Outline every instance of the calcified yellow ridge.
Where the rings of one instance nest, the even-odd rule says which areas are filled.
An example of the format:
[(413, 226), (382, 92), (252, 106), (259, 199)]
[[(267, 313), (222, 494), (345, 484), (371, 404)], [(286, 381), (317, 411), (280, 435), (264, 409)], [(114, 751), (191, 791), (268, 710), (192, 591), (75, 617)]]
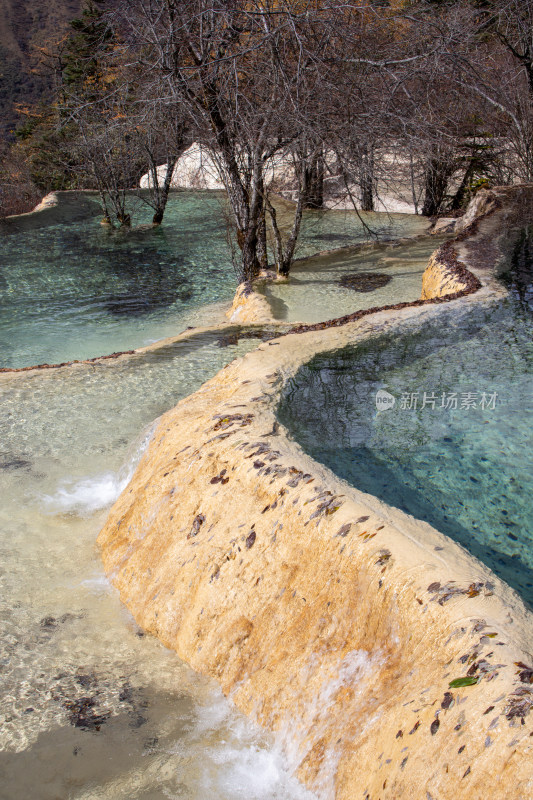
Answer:
[[(302, 452), (276, 421), (275, 410), (282, 387), (311, 356), (388, 331), (403, 331), (439, 316), (440, 304), (377, 312), (340, 326), (286, 335), (237, 360), (160, 419), (155, 435), (131, 482), (113, 508), (98, 540), (107, 572), (138, 623), (159, 638), (196, 669), (217, 679), (239, 708), (277, 733), (297, 774), (321, 799), (504, 800), (529, 800), (533, 794), (533, 689), (527, 667), (531, 664), (532, 616), (515, 593), (460, 547), (429, 526), (349, 486)], [(501, 192), (492, 214), (477, 222), (477, 231), (455, 245), (455, 254), (481, 282), (479, 291), (449, 301), (457, 306), (491, 302), (503, 293), (489, 268), (501, 254), (500, 235), (507, 225), (513, 197)], [(450, 260), (433, 258), (424, 291), (439, 296), (450, 277)], [(451, 681), (468, 676), (479, 681), (470, 686), (449, 687)]]

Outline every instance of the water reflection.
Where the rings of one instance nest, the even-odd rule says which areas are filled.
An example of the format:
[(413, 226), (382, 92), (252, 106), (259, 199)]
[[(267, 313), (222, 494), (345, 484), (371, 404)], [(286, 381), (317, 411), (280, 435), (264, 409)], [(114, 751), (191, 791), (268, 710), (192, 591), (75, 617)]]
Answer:
[(527, 226), (520, 231), (509, 259), (509, 267), (502, 276), (511, 293), (523, 306), (527, 306), (533, 312), (533, 226)]
[[(533, 450), (531, 436), (531, 415), (533, 408), (532, 349), (533, 327), (531, 316), (513, 299), (463, 312), (441, 309), (438, 324), (428, 323), (418, 330), (403, 329), (401, 336), (386, 337), (318, 356), (301, 369), (287, 388), (279, 408), (279, 418), (309, 453), (359, 489), (428, 522), (460, 543), (515, 588), (533, 606), (533, 537), (531, 502), (533, 487)], [(376, 392), (382, 388), (394, 396), (394, 407), (384, 411), (376, 409)]]

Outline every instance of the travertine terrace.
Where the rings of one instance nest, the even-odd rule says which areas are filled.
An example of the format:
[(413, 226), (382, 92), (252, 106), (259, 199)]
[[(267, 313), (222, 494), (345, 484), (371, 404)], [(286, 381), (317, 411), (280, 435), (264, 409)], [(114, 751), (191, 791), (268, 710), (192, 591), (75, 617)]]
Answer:
[(512, 199), (501, 193), (495, 209), (432, 261), (432, 295), (441, 295), (435, 276), (441, 262), (446, 282), (455, 268), (458, 282), (451, 295), (364, 314), (326, 325), (301, 326), (234, 362), (160, 419), (154, 437), (132, 480), (112, 510), (98, 540), (106, 569), (134, 618), (199, 671), (215, 677), (237, 706), (277, 734), (298, 777), (324, 800), (331, 798), (450, 800), (491, 798), (525, 800), (533, 795), (533, 619), (517, 595), (464, 550), (432, 528), (348, 486), (301, 451), (276, 420), (276, 405), (282, 387), (311, 356), (387, 331), (403, 332), (439, 315), (443, 301), (464, 309), (473, 303), (490, 303), (505, 291), (494, 280), (494, 263), (501, 254), (499, 236), (510, 224)]

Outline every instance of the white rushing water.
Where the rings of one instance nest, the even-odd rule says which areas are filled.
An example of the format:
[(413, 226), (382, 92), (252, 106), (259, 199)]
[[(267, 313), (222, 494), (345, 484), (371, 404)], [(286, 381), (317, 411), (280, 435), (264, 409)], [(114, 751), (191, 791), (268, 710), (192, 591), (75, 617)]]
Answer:
[(156, 425), (152, 423), (131, 449), (132, 452), (118, 471), (109, 471), (76, 480), (71, 478), (62, 478), (54, 494), (45, 494), (40, 498), (50, 514), (72, 513), (82, 517), (87, 517), (98, 511), (110, 508), (128, 484), (133, 476), (136, 466), (149, 443)]

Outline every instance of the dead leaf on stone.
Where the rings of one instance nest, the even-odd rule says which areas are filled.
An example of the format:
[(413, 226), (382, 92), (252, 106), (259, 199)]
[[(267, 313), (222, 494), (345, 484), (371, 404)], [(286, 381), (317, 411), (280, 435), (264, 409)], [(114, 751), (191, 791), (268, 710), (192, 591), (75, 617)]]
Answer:
[(246, 548), (249, 549), (253, 546), (256, 540), (256, 533), (253, 529), (249, 534), (246, 539)]
[(187, 537), (187, 539), (194, 537), (198, 534), (200, 528), (205, 521), (205, 516), (202, 514), (198, 514), (193, 521), (191, 529)]
[(336, 535), (337, 536), (341, 537), (345, 537), (349, 532), (351, 528), (351, 523), (345, 523), (339, 530)]
[(391, 552), (385, 549), (380, 551), (378, 558), (376, 561), (376, 564), (381, 566), (386, 564), (390, 559), (391, 557)]
[(446, 711), (449, 707), (450, 708), (454, 701), (454, 697), (452, 693), (450, 692), (445, 692), (443, 700), (441, 702), (441, 707)]

